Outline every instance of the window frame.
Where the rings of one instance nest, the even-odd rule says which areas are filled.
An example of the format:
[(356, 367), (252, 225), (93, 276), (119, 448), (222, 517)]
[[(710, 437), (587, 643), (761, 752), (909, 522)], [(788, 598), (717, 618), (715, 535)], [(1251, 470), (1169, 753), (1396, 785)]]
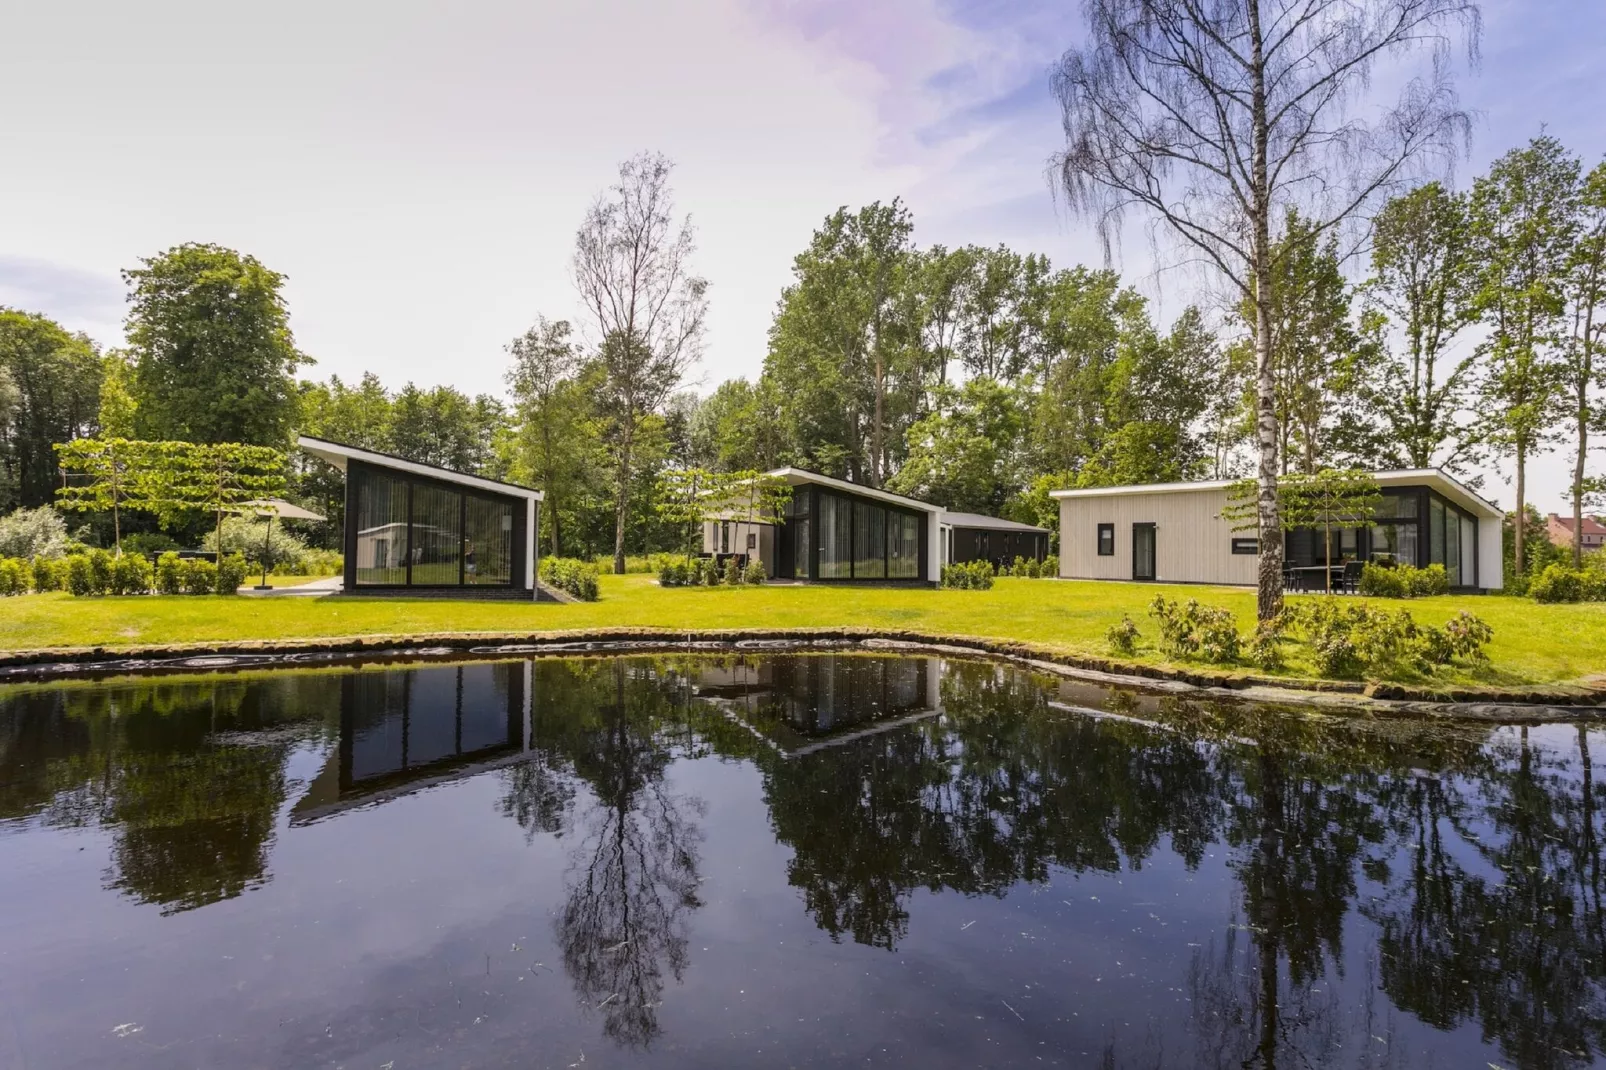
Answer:
[(1096, 540), (1097, 556), (1103, 557), (1107, 556), (1111, 557), (1115, 556), (1115, 523), (1098, 523)]

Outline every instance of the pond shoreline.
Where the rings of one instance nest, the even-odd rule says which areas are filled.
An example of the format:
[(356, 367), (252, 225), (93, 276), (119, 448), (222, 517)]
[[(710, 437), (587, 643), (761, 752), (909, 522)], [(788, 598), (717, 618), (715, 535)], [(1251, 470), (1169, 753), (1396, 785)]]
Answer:
[(753, 653), (835, 649), (989, 657), (1065, 677), (1154, 691), (1205, 694), (1265, 702), (1303, 705), (1342, 715), (1510, 723), (1538, 723), (1606, 719), (1606, 686), (1564, 685), (1511, 689), (1456, 686), (1440, 689), (1397, 683), (1281, 678), (1207, 667), (1171, 668), (1066, 653), (1029, 643), (970, 636), (865, 628), (703, 630), (672, 633), (663, 629), (617, 628), (518, 633), (500, 632), (379, 635), (303, 640), (262, 640), (0, 652), (0, 683), (320, 665), (335, 662), (392, 661), (454, 656), (577, 655), (679, 653)]

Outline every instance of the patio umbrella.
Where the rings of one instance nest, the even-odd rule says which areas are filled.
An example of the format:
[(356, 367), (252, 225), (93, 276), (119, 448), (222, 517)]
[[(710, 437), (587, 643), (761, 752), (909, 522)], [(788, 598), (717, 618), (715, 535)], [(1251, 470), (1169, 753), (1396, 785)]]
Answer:
[[(233, 511), (244, 514), (266, 516), (268, 520), (264, 545), (262, 582), (256, 590), (270, 590), (267, 580), (272, 526), (274, 518), (323, 521), (325, 517), (283, 500), (282, 499), (252, 499), (241, 503)], [(218, 552), (221, 558), (221, 545)]]

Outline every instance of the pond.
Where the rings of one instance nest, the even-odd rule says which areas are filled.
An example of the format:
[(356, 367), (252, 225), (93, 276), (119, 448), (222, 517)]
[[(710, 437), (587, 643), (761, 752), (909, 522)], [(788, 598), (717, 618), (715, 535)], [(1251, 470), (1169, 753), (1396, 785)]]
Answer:
[(1442, 727), (1320, 717), (1293, 710), (1107, 690), (982, 661), (837, 653), (733, 658), (515, 658), (25, 685), (0, 690), (0, 1067), (917, 1066), (1590, 1066), (1606, 1048), (1606, 915), (1602, 906), (1601, 729)]

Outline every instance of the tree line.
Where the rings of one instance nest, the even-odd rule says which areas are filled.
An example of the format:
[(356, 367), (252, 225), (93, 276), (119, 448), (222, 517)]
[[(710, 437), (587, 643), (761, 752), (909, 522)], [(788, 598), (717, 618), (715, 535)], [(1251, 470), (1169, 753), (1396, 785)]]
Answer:
[[(1257, 461), (1261, 388), (1254, 330), (1263, 312), (1250, 300), (1184, 309), (1168, 324), (1112, 269), (1054, 267), (1046, 256), (1004, 248), (917, 246), (912, 212), (898, 200), (831, 212), (794, 260), (757, 376), (727, 380), (701, 398), (685, 383), (702, 347), (709, 286), (693, 269), (695, 229), (673, 209), (669, 161), (645, 154), (629, 160), (583, 217), (572, 260), (582, 312), (569, 318), (541, 318), (504, 347), (506, 393), (470, 396), (450, 385), (389, 387), (378, 377), (297, 379), (314, 362), (295, 345), (280, 276), (248, 255), (210, 245), (179, 245), (128, 271), (127, 347), (106, 352), (40, 315), (0, 310), (0, 501), (6, 508), (52, 502), (64, 479), (54, 445), (84, 437), (288, 447), (296, 431), (545, 490), (542, 548), (578, 556), (681, 548), (685, 529), (666, 498), (666, 470), (759, 471), (790, 464), (942, 504), (1054, 526), (1050, 489), (1244, 476)], [(1603, 489), (1587, 462), (1602, 420), (1600, 343), (1606, 327), (1606, 164), (1588, 170), (1556, 140), (1544, 136), (1501, 157), (1464, 192), (1430, 181), (1386, 200), (1371, 220), (1367, 256), (1350, 256), (1335, 230), (1290, 207), (1273, 231), (1267, 327), (1275, 474), (1338, 468), (1440, 467), (1465, 479), (1489, 459), (1511, 459), (1522, 509), (1531, 458), (1565, 440), (1572, 446), (1575, 512)], [(339, 474), (310, 459), (293, 459), (292, 493), (331, 519), (315, 539), (337, 546), (343, 495)]]

